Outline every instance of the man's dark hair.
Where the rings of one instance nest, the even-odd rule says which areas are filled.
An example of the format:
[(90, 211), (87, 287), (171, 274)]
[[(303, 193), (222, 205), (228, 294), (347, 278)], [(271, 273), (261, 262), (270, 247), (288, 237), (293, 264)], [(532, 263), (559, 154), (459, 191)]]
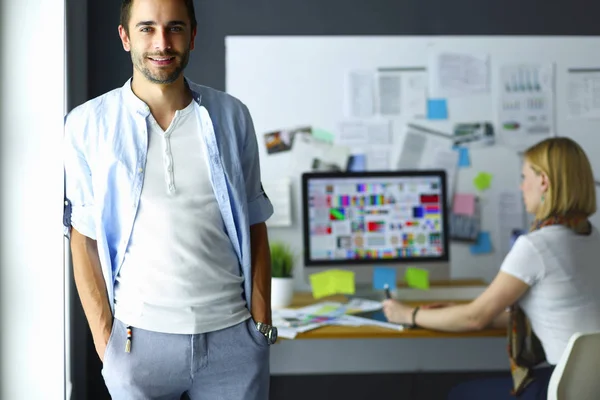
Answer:
[[(132, 4), (134, 0), (122, 0), (120, 19), (120, 23), (124, 28), (127, 33), (129, 33), (129, 23), (131, 15), (131, 10)], [(191, 23), (191, 30), (195, 29), (197, 26), (197, 21), (195, 15), (195, 10), (193, 0), (183, 0), (185, 4), (188, 11), (189, 16)]]

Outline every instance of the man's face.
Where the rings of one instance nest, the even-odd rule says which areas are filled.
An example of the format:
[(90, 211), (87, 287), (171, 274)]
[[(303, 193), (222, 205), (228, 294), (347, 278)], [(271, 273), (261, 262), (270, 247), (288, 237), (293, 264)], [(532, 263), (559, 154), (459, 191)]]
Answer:
[(183, 0), (134, 0), (131, 9), (128, 33), (123, 26), (119, 26), (119, 32), (125, 51), (130, 51), (134, 67), (152, 83), (161, 84), (169, 84), (177, 80), (188, 63), (190, 52), (194, 47), (195, 30), (191, 28), (190, 18)]

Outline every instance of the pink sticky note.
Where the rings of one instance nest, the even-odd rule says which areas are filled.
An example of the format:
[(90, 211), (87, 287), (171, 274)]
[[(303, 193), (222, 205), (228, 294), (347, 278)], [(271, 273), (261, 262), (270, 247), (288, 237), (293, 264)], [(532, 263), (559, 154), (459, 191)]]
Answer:
[(455, 194), (453, 202), (453, 214), (472, 216), (475, 212), (475, 195), (471, 194)]

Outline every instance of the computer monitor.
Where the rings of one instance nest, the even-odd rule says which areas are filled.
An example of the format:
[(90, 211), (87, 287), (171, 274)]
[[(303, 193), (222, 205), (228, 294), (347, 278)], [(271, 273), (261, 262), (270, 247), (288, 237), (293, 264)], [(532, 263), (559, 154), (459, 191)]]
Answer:
[(443, 170), (423, 170), (405, 171), (305, 173), (302, 177), (304, 260), (307, 274), (315, 273), (319, 269), (343, 268), (355, 271), (357, 283), (371, 284), (373, 266), (396, 266), (402, 278), (405, 267), (416, 266), (427, 268), (432, 279), (447, 279), (449, 275), (449, 256), (446, 176)]

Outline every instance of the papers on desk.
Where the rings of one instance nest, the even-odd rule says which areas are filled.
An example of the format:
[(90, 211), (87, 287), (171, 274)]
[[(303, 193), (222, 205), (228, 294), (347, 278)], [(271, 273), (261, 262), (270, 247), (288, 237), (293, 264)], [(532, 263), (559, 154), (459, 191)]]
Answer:
[(391, 323), (356, 316), (352, 314), (375, 311), (380, 310), (382, 307), (380, 302), (365, 299), (357, 299), (355, 298), (347, 303), (331, 302), (323, 302), (297, 309), (283, 309), (273, 310), (273, 324), (277, 327), (279, 337), (290, 339), (295, 338), (298, 334), (319, 328), (326, 325), (357, 326), (364, 326), (368, 325), (385, 327), (385, 328), (397, 330), (403, 330), (403, 326)]

